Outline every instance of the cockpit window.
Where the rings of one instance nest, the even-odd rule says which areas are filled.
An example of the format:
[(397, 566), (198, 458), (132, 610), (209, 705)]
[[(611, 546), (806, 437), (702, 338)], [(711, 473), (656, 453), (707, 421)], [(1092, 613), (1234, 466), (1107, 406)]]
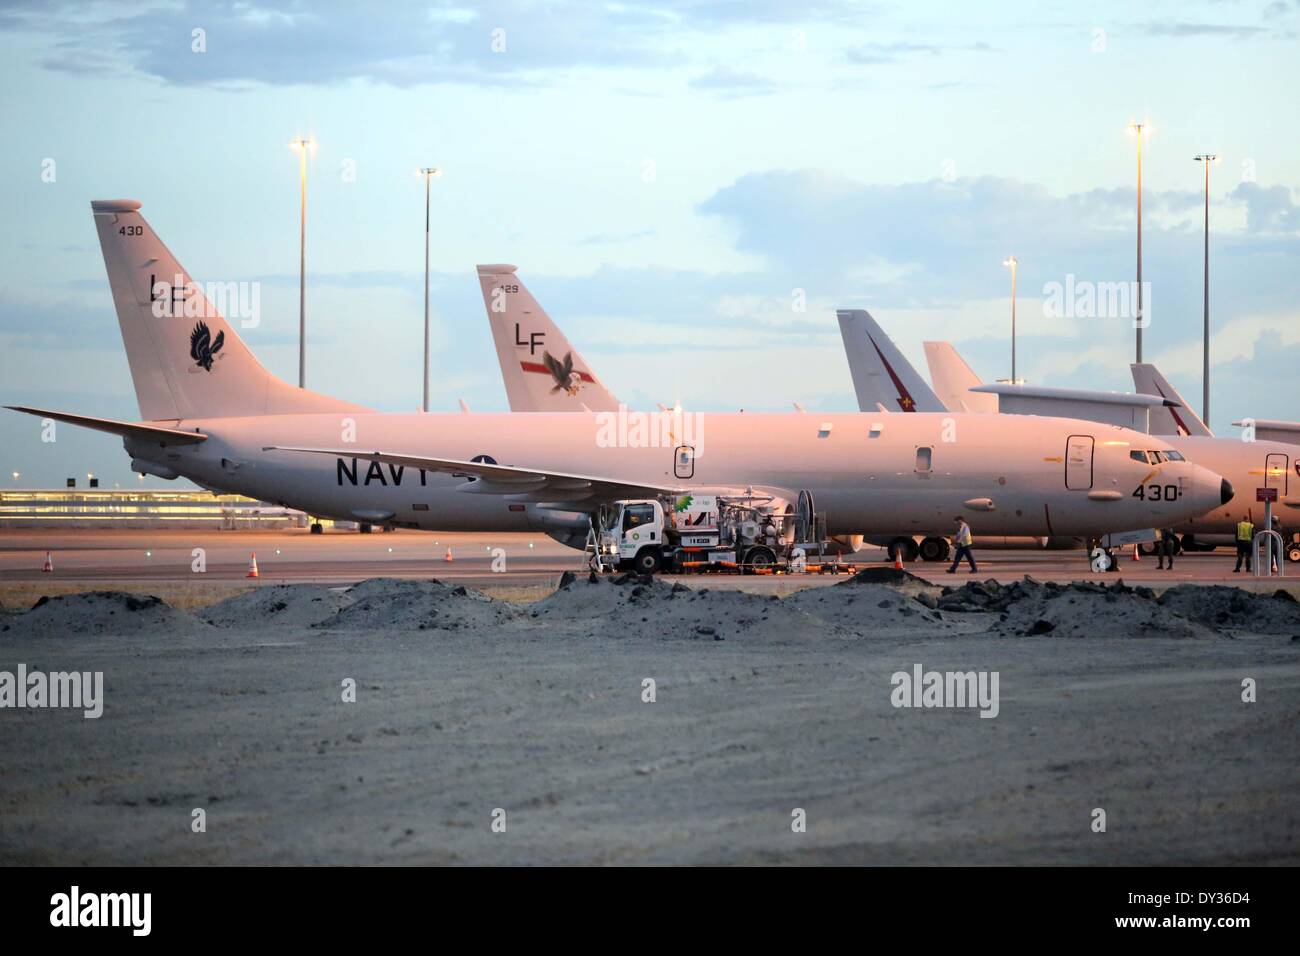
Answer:
[(1165, 458), (1171, 461), (1184, 461), (1185, 459), (1181, 453), (1175, 450), (1164, 450), (1163, 454)]
[(1146, 452), (1141, 450), (1130, 450), (1130, 458), (1133, 460), (1144, 463), (1150, 463)]
[(1162, 452), (1153, 450), (1148, 452), (1152, 463), (1163, 463), (1166, 459)]

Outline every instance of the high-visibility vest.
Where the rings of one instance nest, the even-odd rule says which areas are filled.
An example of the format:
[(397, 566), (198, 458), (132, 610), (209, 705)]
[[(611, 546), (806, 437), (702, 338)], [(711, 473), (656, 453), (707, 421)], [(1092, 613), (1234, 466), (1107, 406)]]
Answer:
[(972, 543), (972, 534), (968, 525), (962, 525), (959, 529), (957, 539), (957, 544), (961, 546), (970, 546)]
[(1248, 520), (1241, 520), (1236, 527), (1236, 539), (1239, 541), (1250, 541), (1253, 539), (1254, 525)]

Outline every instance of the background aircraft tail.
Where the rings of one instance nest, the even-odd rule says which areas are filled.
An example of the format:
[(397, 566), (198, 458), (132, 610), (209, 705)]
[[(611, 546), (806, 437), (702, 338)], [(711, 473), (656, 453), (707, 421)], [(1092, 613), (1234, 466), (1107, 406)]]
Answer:
[(600, 381), (516, 275), (515, 265), (478, 265), (477, 270), (510, 407), (512, 412), (545, 412), (616, 411), (620, 403)]
[(923, 345), (932, 383), (935, 391), (951, 412), (998, 413), (998, 396), (982, 393), (973, 393), (968, 390), (983, 384), (979, 377), (962, 358), (950, 342), (925, 342)]
[(133, 200), (92, 201), (92, 209), (140, 410), (142, 420), (167, 420), (357, 410), (359, 406), (300, 389), (272, 375), (258, 362), (210, 297), (247, 304), (257, 300), (237, 283), (216, 284), (205, 289), (194, 282), (139, 212), (141, 203)]
[(1137, 393), (1160, 397), (1176, 402), (1178, 407), (1168, 407), (1152, 409), (1150, 417), (1150, 432), (1156, 435), (1182, 435), (1212, 437), (1212, 431), (1195, 413), (1176, 390), (1152, 363), (1131, 364), (1131, 370)]
[(860, 411), (875, 411), (879, 405), (888, 411), (917, 412), (939, 412), (948, 410), (867, 311), (859, 309), (836, 310), (840, 328)]

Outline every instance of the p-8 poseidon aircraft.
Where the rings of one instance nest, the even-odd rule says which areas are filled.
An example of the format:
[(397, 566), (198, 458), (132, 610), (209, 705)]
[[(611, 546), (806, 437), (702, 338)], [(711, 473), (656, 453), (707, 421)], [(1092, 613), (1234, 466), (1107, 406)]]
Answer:
[[(326, 517), (431, 530), (540, 531), (579, 547), (595, 510), (610, 500), (690, 493), (761, 493), (792, 503), (804, 492), (813, 497), (831, 535), (948, 524), (956, 513), (977, 513), (981, 529), (991, 533), (1031, 533), (1046, 522), (1056, 533), (1086, 535), (1170, 524), (1203, 513), (1232, 497), (1232, 487), (1218, 475), (1187, 461), (1137, 462), (1128, 453), (1147, 444), (1147, 437), (1127, 429), (1067, 419), (953, 414), (709, 414), (632, 423), (628, 412), (445, 414), (380, 412), (290, 385), (266, 370), (142, 217), (137, 200), (105, 200), (91, 203), (140, 410), (140, 421), (126, 422), (17, 405), (19, 411), (120, 435), (136, 471), (166, 478), (185, 477), (208, 489), (239, 493)], [(1150, 486), (1161, 492), (1137, 496), (1133, 491)]]

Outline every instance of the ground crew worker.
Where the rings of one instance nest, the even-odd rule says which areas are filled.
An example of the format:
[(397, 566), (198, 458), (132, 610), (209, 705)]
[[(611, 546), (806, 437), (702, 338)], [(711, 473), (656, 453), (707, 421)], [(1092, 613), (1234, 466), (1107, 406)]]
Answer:
[(1254, 534), (1254, 525), (1248, 518), (1244, 518), (1236, 525), (1236, 537), (1235, 541), (1237, 550), (1236, 565), (1232, 573), (1240, 573), (1244, 561), (1248, 572), (1253, 571), (1251, 553)]
[(972, 551), (972, 545), (973, 539), (971, 530), (965, 519), (959, 516), (954, 518), (958, 526), (953, 539), (956, 549), (953, 562), (947, 573), (954, 573), (964, 556), (970, 564), (970, 573), (974, 574), (977, 570), (976, 564)]
[(1164, 563), (1166, 556), (1169, 562), (1168, 569), (1173, 570), (1175, 552), (1177, 544), (1177, 537), (1171, 528), (1161, 529), (1158, 550), (1159, 559), (1157, 569), (1164, 569)]

